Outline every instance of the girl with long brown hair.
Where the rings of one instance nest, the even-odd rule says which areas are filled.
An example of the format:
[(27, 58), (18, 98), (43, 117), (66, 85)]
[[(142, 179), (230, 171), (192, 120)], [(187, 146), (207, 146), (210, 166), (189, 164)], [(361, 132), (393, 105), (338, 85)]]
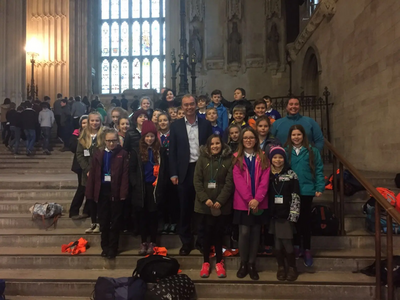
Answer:
[(300, 199), (301, 205), (299, 221), (296, 224), (297, 233), (294, 238), (294, 249), (296, 257), (304, 255), (304, 264), (308, 267), (312, 266), (313, 260), (310, 250), (311, 246), (311, 207), (313, 198), (321, 196), (325, 188), (323, 169), (323, 163), (318, 149), (310, 145), (303, 125), (294, 125), (290, 127), (287, 140), (285, 144), (285, 149), (287, 153), (289, 163), (292, 169), (297, 175), (299, 179), (300, 189)]
[(270, 170), (268, 161), (260, 147), (259, 139), (256, 132), (250, 126), (242, 130), (239, 140), (238, 152), (234, 154), (233, 165), (233, 177), (235, 188), (233, 204), (234, 212), (233, 223), (239, 225), (239, 245), (241, 261), (240, 267), (237, 273), (237, 278), (244, 278), (248, 273), (251, 279), (258, 280), (259, 276), (255, 268), (255, 264), (260, 238), (261, 225), (266, 224), (268, 220), (267, 215), (265, 211), (268, 207), (268, 191)]

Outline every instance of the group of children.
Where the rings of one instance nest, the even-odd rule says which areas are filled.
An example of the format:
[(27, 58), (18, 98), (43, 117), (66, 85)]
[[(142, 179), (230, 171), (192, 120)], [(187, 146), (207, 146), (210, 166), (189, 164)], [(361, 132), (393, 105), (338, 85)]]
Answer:
[[(200, 149), (200, 156), (195, 168), (194, 183), (196, 192), (195, 211), (198, 216), (198, 222), (204, 230), (203, 253), (204, 261), (200, 274), (204, 279), (210, 275), (210, 248), (214, 246), (216, 258), (216, 272), (218, 277), (227, 277), (222, 252), (222, 243), (225, 226), (233, 223), (238, 227), (241, 264), (236, 276), (242, 278), (248, 275), (254, 280), (260, 279), (255, 264), (260, 242), (261, 228), (273, 235), (275, 254), (278, 264), (277, 279), (293, 281), (297, 279), (295, 258), (303, 254), (307, 266), (312, 265), (310, 238), (310, 217), (313, 196), (320, 196), (324, 189), (323, 166), (319, 152), (309, 144), (304, 129), (301, 125), (291, 126), (285, 146), (269, 134), (272, 119), (266, 115), (268, 107), (264, 99), (254, 102), (254, 116), (246, 122), (246, 108), (237, 104), (232, 111), (232, 120), (229, 125), (227, 110), (219, 105), (221, 93), (212, 93), (212, 104), (201, 98), (198, 102), (198, 117), (208, 119), (217, 130)], [(179, 116), (172, 108), (167, 112), (155, 109), (149, 116), (149, 106), (142, 105), (130, 118), (123, 108), (116, 107), (111, 111), (112, 121), (108, 129), (102, 126), (102, 117), (97, 111), (81, 117), (76, 149), (76, 159), (80, 168), (80, 189), (85, 191), (87, 202), (91, 204), (84, 211), (90, 214), (92, 225), (86, 232), (101, 232), (102, 257), (114, 258), (118, 253), (118, 234), (123, 228), (125, 220), (132, 217), (125, 214), (130, 210), (138, 228), (141, 239), (139, 255), (152, 254), (156, 245), (158, 222), (161, 213), (164, 221), (163, 233), (175, 233), (179, 214), (176, 186), (172, 185), (169, 176), (169, 125)], [(72, 218), (80, 218), (78, 210), (74, 209), (76, 213)]]

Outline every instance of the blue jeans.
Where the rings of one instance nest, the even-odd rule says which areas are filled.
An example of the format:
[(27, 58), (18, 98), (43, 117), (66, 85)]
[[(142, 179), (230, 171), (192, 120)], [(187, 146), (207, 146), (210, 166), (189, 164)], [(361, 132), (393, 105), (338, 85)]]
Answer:
[(20, 140), (21, 136), (21, 128), (14, 126), (10, 126), (10, 128), (12, 135), (11, 134), (12, 138), (10, 142), (9, 141), (9, 146), (13, 149), (14, 153), (17, 153), (19, 149)]
[(49, 144), (51, 131), (51, 127), (41, 127), (42, 134), (44, 139), (43, 140), (43, 146), (42, 144), (43, 151), (47, 150), (48, 152), (49, 148)]
[(34, 129), (24, 129), (24, 132), (26, 136), (26, 151), (28, 152), (32, 152), (35, 143), (36, 137), (36, 130)]

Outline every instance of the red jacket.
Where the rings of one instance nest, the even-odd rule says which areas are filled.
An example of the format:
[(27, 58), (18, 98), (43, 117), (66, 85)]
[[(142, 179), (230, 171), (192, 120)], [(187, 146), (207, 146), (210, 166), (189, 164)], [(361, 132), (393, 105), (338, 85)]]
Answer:
[[(129, 166), (128, 159), (128, 153), (118, 145), (113, 151), (111, 159), (111, 188), (112, 200), (124, 200), (128, 197), (129, 183), (129, 177), (128, 170)], [(89, 175), (86, 186), (86, 193), (85, 191), (86, 198), (98, 202), (102, 181), (101, 175), (103, 162), (104, 150), (98, 150), (94, 155), (92, 161)]]

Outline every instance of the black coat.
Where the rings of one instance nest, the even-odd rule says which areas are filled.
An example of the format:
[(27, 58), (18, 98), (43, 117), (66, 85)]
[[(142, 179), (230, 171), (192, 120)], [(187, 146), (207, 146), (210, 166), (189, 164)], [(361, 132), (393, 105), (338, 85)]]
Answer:
[[(143, 208), (144, 206), (145, 196), (144, 187), (145, 183), (144, 178), (144, 170), (142, 161), (141, 160), (138, 146), (130, 151), (129, 168), (129, 181), (132, 193), (132, 204), (134, 207)], [(154, 191), (155, 205), (159, 204), (162, 195), (165, 187), (166, 180), (169, 180), (168, 175), (169, 174), (165, 174), (164, 168), (164, 161), (163, 157), (160, 152), (160, 169), (157, 184)], [(146, 206), (149, 207), (149, 205)]]
[(139, 144), (139, 141), (141, 137), (141, 133), (135, 128), (132, 128), (126, 132), (123, 148), (129, 153), (134, 149), (138, 148)]
[(157, 107), (158, 108), (162, 110), (167, 112), (168, 110), (168, 108), (173, 107), (177, 107), (181, 106), (181, 102), (177, 99), (175, 98), (172, 102), (172, 106), (170, 104), (170, 103), (164, 100), (159, 101)]
[[(169, 160), (170, 176), (178, 176), (180, 182), (182, 183), (184, 181), (189, 166), (190, 158), (190, 149), (186, 126), (185, 121), (185, 117), (172, 123), (170, 127), (170, 138)], [(212, 126), (210, 122), (202, 118), (198, 118), (199, 140), (199, 146), (205, 145), (209, 136), (213, 134)]]
[(32, 109), (27, 109), (22, 112), (21, 113), (21, 121), (22, 127), (24, 130), (27, 129), (36, 129), (36, 127), (38, 124), (38, 114)]
[(69, 148), (72, 153), (74, 153), (73, 162), (72, 161), (71, 171), (72, 171), (77, 174), (82, 173), (82, 169), (79, 164), (76, 157), (76, 151), (78, 143), (78, 136), (73, 134), (72, 134), (70, 139), (69, 142)]
[(10, 126), (15, 126), (21, 128), (21, 122), (22, 122), (21, 118), (21, 114), (14, 109), (10, 110), (9, 110), (6, 115), (7, 122), (10, 122)]

